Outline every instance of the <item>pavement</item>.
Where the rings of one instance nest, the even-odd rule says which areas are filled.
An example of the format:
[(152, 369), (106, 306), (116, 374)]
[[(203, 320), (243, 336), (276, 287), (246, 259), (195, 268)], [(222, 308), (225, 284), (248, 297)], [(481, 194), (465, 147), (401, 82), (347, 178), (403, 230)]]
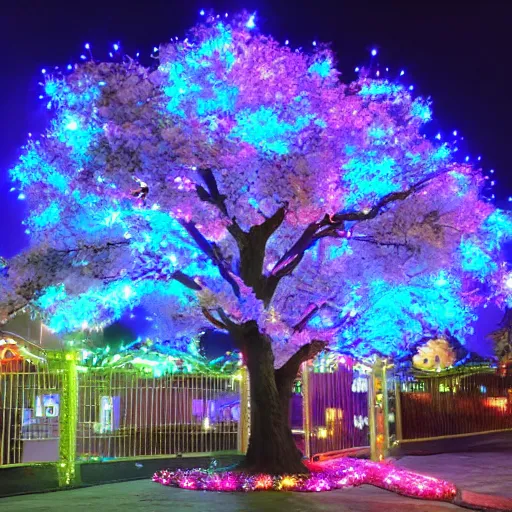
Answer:
[(455, 502), (477, 510), (512, 511), (512, 453), (507, 450), (502, 452), (482, 452), (454, 453), (425, 456), (408, 456), (394, 462), (396, 465), (413, 471), (444, 479), (455, 484), (460, 491)]
[(395, 465), (416, 472), (436, 477), (452, 482), (459, 488), (475, 492), (512, 498), (512, 451), (500, 453), (455, 453), (425, 456), (410, 456), (402, 458), (394, 462)]
[(401, 497), (393, 493), (368, 486), (321, 493), (257, 492), (245, 494), (241, 493), (220, 493), (182, 490), (168, 487), (146, 480), (139, 480), (66, 491), (6, 498), (0, 499), (0, 512), (19, 512), (23, 511), (38, 512), (93, 512), (97, 511), (120, 512), (133, 512), (137, 511), (152, 512), (281, 512), (285, 511), (302, 512), (431, 512), (460, 511), (465, 509), (447, 503), (429, 502)]
[[(262, 492), (258, 493), (219, 493), (190, 491), (166, 487), (147, 480), (140, 480), (65, 491), (13, 497), (0, 499), (0, 512), (32, 511), (37, 512), (84, 511), (91, 512), (102, 510), (110, 512), (160, 511), (173, 512), (281, 512), (288, 510), (295, 512), (416, 512), (462, 511), (466, 509), (453, 504), (406, 498), (384, 490), (369, 486), (319, 493)], [(453, 482), (463, 491), (459, 499), (476, 510), (497, 510), (512, 511), (512, 453), (463, 453), (405, 457), (394, 462), (398, 466)]]

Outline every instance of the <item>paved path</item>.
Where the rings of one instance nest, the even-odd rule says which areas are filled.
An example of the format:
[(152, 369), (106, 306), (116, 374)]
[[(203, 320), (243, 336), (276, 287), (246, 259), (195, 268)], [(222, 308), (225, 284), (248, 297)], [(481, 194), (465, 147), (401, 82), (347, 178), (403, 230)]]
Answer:
[(0, 512), (94, 512), (98, 511), (117, 512), (153, 511), (178, 512), (406, 512), (433, 512), (460, 511), (466, 510), (447, 503), (429, 502), (401, 497), (392, 493), (369, 486), (321, 493), (289, 493), (285, 492), (237, 493), (221, 493), (190, 491), (165, 487), (147, 480), (136, 481), (105, 485), (75, 490), (6, 498), (0, 499)]
[(495, 452), (489, 453), (480, 453), (476, 452), (466, 453), (457, 453), (423, 456), (411, 456), (405, 457), (395, 462), (396, 465), (420, 473), (440, 478), (452, 482), (459, 488), (470, 491), (512, 498), (512, 451), (499, 453)]
[[(448, 503), (430, 502), (405, 498), (389, 492), (369, 486), (315, 494), (303, 493), (211, 493), (181, 490), (162, 486), (147, 480), (142, 480), (66, 491), (0, 499), (0, 512), (32, 511), (37, 512), (73, 512), (105, 510), (109, 512), (159, 511), (174, 512), (272, 512), (324, 512), (429, 512), (460, 511), (464, 509)], [(396, 465), (421, 473), (451, 481), (463, 490), (512, 498), (512, 452), (462, 453), (423, 456), (409, 456), (396, 461)]]

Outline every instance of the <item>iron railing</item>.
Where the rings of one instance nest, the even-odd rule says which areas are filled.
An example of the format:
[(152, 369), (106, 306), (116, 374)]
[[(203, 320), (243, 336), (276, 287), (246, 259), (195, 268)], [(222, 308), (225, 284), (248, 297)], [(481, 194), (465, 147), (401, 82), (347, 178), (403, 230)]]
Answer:
[(471, 372), (468, 369), (430, 376), (423, 375), (401, 376), (397, 381), (398, 402), (400, 406), (400, 437), (402, 441), (474, 434), (512, 429), (512, 375), (499, 375), (495, 368), (481, 368)]

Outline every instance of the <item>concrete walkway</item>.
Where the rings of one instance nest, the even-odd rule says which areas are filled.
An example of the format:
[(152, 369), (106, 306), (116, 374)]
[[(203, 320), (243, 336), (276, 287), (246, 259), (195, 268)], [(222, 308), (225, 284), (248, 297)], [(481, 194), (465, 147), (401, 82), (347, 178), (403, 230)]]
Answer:
[(443, 454), (427, 456), (409, 456), (396, 461), (396, 465), (417, 472), (437, 477), (454, 483), (459, 490), (456, 502), (478, 510), (512, 511), (512, 453), (508, 450), (503, 452), (476, 452)]
[(282, 512), (427, 512), (461, 511), (465, 509), (447, 503), (429, 502), (401, 497), (392, 493), (369, 486), (321, 493), (288, 493), (284, 492), (238, 493), (220, 493), (189, 491), (166, 487), (147, 480), (136, 481), (105, 485), (81, 489), (0, 499), (0, 512), (94, 512), (98, 511), (119, 512), (133, 512), (137, 511), (152, 512)]
[(408, 456), (396, 461), (395, 465), (420, 473), (440, 478), (454, 483), (458, 488), (481, 493), (512, 498), (512, 451), (500, 453), (496, 452), (488, 453), (455, 453), (425, 456)]
[[(301, 512), (399, 512), (407, 511), (427, 512), (460, 511), (464, 509), (452, 504), (411, 499), (369, 486), (321, 493), (299, 493), (269, 492), (242, 494), (238, 493), (212, 493), (182, 490), (166, 487), (147, 480), (134, 481), (52, 493), (22, 496), (0, 499), (0, 512), (15, 512), (27, 510), (36, 512), (51, 511), (93, 512), (97, 510), (107, 510), (111, 512), (157, 511), (176, 512), (282, 512), (286, 511)], [(473, 453), (473, 452), (424, 456), (408, 456), (394, 462), (397, 466), (450, 481), (468, 493), (467, 497), (488, 505), (490, 509), (512, 511), (512, 506), (499, 507), (494, 505), (499, 502), (498, 496), (512, 499), (512, 452)], [(497, 497), (483, 502), (469, 493)], [(484, 508), (477, 505), (476, 510)]]

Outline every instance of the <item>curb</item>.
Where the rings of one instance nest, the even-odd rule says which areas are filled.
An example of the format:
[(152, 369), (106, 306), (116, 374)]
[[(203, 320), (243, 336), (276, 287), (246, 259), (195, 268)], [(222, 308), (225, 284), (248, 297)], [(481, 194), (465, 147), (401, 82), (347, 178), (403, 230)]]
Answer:
[(475, 510), (494, 512), (512, 512), (512, 498), (508, 498), (504, 497), (478, 493), (470, 491), (460, 490), (453, 502), (454, 504), (463, 507)]

